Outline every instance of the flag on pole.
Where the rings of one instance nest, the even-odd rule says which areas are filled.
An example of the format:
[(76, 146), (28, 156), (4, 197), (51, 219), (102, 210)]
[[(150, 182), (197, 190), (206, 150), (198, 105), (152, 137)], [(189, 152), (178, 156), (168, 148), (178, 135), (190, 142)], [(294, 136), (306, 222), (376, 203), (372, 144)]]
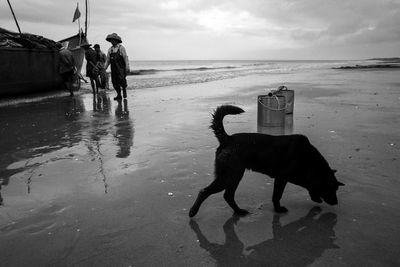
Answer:
[(80, 14), (78, 2), (77, 5), (73, 18), (73, 21), (71, 22), (75, 22), (79, 17), (80, 19), (81, 12)]

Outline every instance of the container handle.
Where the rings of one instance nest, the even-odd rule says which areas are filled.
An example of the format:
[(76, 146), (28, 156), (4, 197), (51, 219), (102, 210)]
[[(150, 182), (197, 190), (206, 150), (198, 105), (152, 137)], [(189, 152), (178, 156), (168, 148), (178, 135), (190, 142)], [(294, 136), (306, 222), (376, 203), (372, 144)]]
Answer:
[[(266, 106), (265, 104), (261, 102), (260, 98), (258, 98), (258, 102), (264, 107), (270, 110), (275, 111), (279, 111), (286, 110), (287, 106), (286, 104), (285, 107), (276, 109)], [(280, 102), (277, 96), (275, 95), (273, 95), (277, 101), (278, 105), (279, 108), (280, 106)]]
[(277, 90), (277, 92), (285, 90), (289, 90), (288, 89), (286, 86), (282, 85), (283, 86), (279, 86)]

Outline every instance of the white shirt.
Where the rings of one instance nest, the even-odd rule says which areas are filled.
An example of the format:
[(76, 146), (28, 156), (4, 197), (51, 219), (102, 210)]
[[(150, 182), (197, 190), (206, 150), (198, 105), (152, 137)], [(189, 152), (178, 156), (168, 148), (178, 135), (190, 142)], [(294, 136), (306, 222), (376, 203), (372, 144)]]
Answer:
[(105, 66), (106, 66), (107, 68), (110, 63), (110, 54), (113, 53), (117, 52), (119, 50), (120, 55), (122, 56), (125, 62), (127, 70), (129, 70), (129, 61), (125, 48), (120, 43), (115, 46), (116, 47), (112, 46), (108, 49), (108, 53), (107, 54)]

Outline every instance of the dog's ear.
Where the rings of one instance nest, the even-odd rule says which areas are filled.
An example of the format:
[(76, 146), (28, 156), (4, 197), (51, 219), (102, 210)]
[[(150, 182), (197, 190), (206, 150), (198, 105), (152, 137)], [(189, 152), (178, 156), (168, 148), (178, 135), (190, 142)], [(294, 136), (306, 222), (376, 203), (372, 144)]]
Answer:
[(344, 186), (345, 184), (338, 181), (337, 182), (338, 186)]

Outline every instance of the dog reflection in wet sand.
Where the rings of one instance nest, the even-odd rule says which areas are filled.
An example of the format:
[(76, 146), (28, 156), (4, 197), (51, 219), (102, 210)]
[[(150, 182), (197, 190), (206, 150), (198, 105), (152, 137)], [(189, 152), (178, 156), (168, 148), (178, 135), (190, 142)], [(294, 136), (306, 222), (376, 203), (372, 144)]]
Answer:
[(190, 218), (196, 215), (202, 203), (211, 195), (225, 190), (223, 197), (236, 214), (242, 216), (248, 214), (247, 210), (240, 208), (235, 201), (235, 193), (246, 169), (262, 173), (274, 178), (274, 187), (272, 199), (275, 212), (281, 213), (289, 211), (284, 207), (280, 205), (280, 200), (287, 182), (298, 185), (308, 190), (310, 196), (313, 201), (319, 203), (325, 202), (334, 206), (338, 203), (336, 192), (343, 183), (338, 182), (335, 176), (336, 171), (331, 169), (328, 163), (315, 147), (309, 142), (308, 138), (302, 135), (294, 135), (274, 136), (256, 133), (240, 133), (229, 136), (225, 131), (223, 124), (223, 118), (227, 115), (239, 114), (244, 112), (240, 107), (225, 105), (217, 108), (213, 116), (211, 127), (220, 144), (216, 151), (215, 164), (215, 179), (211, 184), (200, 191), (189, 213)]
[(225, 244), (212, 243), (202, 233), (198, 225), (194, 220), (190, 220), (190, 226), (195, 233), (201, 248), (206, 249), (216, 261), (216, 266), (308, 266), (321, 256), (326, 249), (331, 249), (340, 248), (334, 242), (336, 237), (333, 229), (337, 222), (337, 216), (330, 212), (321, 214), (321, 208), (313, 207), (307, 215), (295, 221), (282, 226), (280, 222), (281, 214), (275, 214), (272, 221), (273, 238), (261, 242), (257, 244), (246, 247), (240, 240), (235, 231), (235, 226), (241, 217), (234, 216), (227, 220), (223, 226), (225, 237)]

